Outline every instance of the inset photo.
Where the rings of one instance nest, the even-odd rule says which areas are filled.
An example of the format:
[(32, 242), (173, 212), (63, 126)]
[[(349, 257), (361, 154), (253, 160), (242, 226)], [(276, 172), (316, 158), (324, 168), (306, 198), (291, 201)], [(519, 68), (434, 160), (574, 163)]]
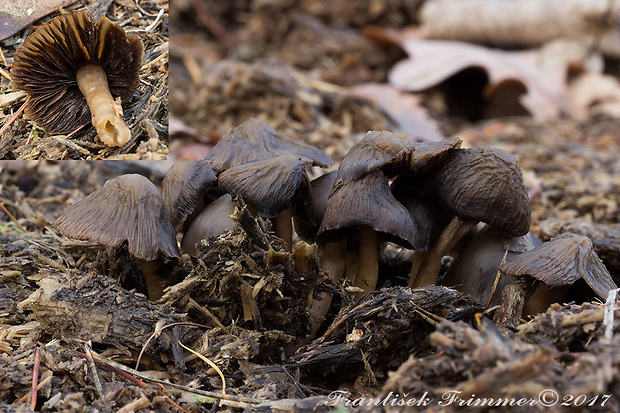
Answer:
[(99, 159), (152, 160), (167, 159), (168, 150), (168, 1), (116, 2), (107, 0), (89, 1), (54, 0), (42, 2), (31, 0), (18, 4), (10, 2), (0, 4), (0, 15), (4, 21), (0, 31), (0, 159), (48, 160), (95, 160)]

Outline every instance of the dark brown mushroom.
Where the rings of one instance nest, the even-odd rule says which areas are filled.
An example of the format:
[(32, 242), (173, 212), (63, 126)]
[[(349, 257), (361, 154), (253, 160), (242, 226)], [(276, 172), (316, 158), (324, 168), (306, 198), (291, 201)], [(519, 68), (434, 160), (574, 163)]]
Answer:
[(147, 285), (149, 298), (155, 300), (162, 296), (164, 278), (154, 273), (158, 262), (162, 254), (170, 258), (180, 258), (175, 234), (159, 191), (147, 178), (137, 174), (127, 174), (107, 181), (102, 188), (92, 193), (82, 200), (68, 207), (52, 226), (67, 237), (99, 243), (116, 249), (127, 241), (128, 252), (139, 259)]
[(240, 195), (244, 201), (253, 207), (257, 215), (266, 218), (273, 219), (276, 235), (286, 242), (290, 250), (292, 246), (292, 222), (291, 207), (295, 196), (308, 196), (309, 188), (309, 183), (306, 171), (307, 161), (292, 154), (284, 154), (271, 158), (254, 160), (228, 169), (221, 173), (219, 177), (219, 186), (234, 196)]
[(514, 258), (542, 244), (531, 232), (523, 236), (515, 237), (504, 231), (489, 225), (483, 225), (458, 253), (457, 257), (453, 260), (443, 280), (442, 285), (450, 286), (478, 300), (487, 307), (499, 304), (501, 297), (501, 293), (505, 286), (514, 281), (511, 277), (499, 273), (498, 269), (503, 262)]
[(436, 283), (440, 268), (442, 258), (460, 238), (470, 231), (479, 222), (485, 222), (514, 236), (526, 235), (529, 230), (531, 210), (520, 167), (515, 157), (503, 150), (494, 148), (483, 149), (477, 148), (454, 150), (447, 160), (438, 167), (427, 174), (423, 180), (424, 191), (427, 195), (435, 197), (454, 214), (454, 218), (443, 231), (439, 238), (423, 261), (416, 277), (411, 276), (409, 287), (422, 287)]
[(251, 118), (231, 130), (221, 138), (205, 159), (210, 161), (220, 172), (241, 164), (255, 160), (269, 158), (285, 154), (293, 154), (316, 166), (327, 167), (334, 163), (329, 156), (319, 149), (284, 137), (268, 124), (260, 120)]
[(197, 210), (199, 211), (205, 206), (200, 204), (204, 195), (217, 181), (216, 171), (212, 164), (203, 160), (198, 161), (191, 161), (177, 162), (167, 171), (162, 183), (162, 189), (161, 193), (173, 226), (177, 231), (181, 228), (188, 217)]
[[(505, 275), (518, 278), (518, 282), (526, 294), (526, 298), (531, 296), (538, 284), (542, 282), (550, 289), (571, 285), (579, 279), (584, 279), (598, 297), (605, 300), (610, 290), (618, 288), (606, 267), (593, 249), (592, 241), (584, 236), (573, 234), (566, 234), (544, 243), (506, 262), (499, 267), (499, 271)], [(537, 306), (546, 308), (552, 303), (547, 302)]]
[(384, 239), (409, 248), (415, 243), (416, 231), (413, 219), (406, 208), (397, 201), (390, 190), (389, 181), (380, 169), (366, 174), (359, 179), (351, 181), (339, 187), (331, 196), (328, 207), (317, 236), (317, 242), (323, 243), (334, 242), (344, 239), (354, 240), (358, 241), (356, 273), (354, 284), (362, 289), (364, 293), (374, 290), (378, 276), (378, 235)]
[(33, 33), (16, 53), (11, 71), (11, 76), (14, 87), (27, 93), (29, 97), (26, 114), (46, 130), (52, 133), (68, 133), (92, 120), (101, 141), (108, 146), (124, 146), (132, 134), (124, 121), (121, 102), (126, 102), (132, 95), (139, 83), (138, 73), (142, 66), (143, 44), (137, 35), (127, 35), (121, 27), (103, 16), (98, 21), (94, 20), (89, 10), (83, 9), (54, 18)]
[(187, 230), (184, 234), (181, 246), (182, 251), (194, 258), (198, 258), (199, 252), (197, 245), (203, 240), (208, 240), (234, 228), (235, 221), (231, 218), (235, 210), (236, 204), (232, 199), (231, 194), (224, 194), (216, 200), (207, 205), (204, 209), (191, 220)]
[(309, 196), (303, 197), (298, 197), (298, 202), (294, 203), (293, 214), (293, 218), (295, 230), (301, 239), (310, 243), (314, 242), (329, 202), (328, 198), (332, 191), (332, 188), (337, 176), (337, 171), (332, 171), (310, 181), (310, 187)]

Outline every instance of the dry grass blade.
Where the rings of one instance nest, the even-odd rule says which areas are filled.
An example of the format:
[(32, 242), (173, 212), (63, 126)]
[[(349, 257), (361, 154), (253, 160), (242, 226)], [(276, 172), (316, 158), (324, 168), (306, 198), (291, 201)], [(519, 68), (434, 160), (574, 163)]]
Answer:
[[(226, 380), (224, 375), (220, 368), (213, 362), (206, 357), (199, 353), (189, 348), (184, 345), (178, 340), (178, 344), (185, 349), (189, 351), (196, 356), (202, 360), (210, 366), (217, 372), (220, 377), (222, 381), (222, 394), (226, 394)], [(221, 400), (218, 406), (222, 406)]]
[(178, 389), (195, 394), (222, 400), (243, 403), (249, 405), (261, 404), (264, 400), (253, 398), (220, 393), (195, 389), (155, 378), (114, 361), (101, 356), (93, 351), (91, 351), (95, 361), (112, 368), (119, 373), (122, 372), (123, 377), (133, 376), (133, 380), (143, 379), (151, 382), (160, 384)]

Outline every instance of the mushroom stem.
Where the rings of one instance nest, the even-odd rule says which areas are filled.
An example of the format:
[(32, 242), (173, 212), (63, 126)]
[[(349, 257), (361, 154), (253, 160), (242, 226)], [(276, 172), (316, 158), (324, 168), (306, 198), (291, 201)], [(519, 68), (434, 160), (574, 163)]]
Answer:
[(275, 232), (276, 236), (284, 240), (286, 244), (286, 248), (288, 252), (292, 252), (292, 234), (293, 230), (292, 223), (292, 213), (290, 208), (287, 208), (275, 217), (274, 222)]
[(88, 64), (79, 68), (76, 75), (77, 83), (80, 90), (85, 97), (92, 116), (92, 121), (102, 142), (108, 146), (122, 146), (127, 143), (131, 135), (130, 131), (124, 121), (122, 108), (119, 102), (114, 100), (109, 90), (107, 77), (105, 72), (101, 66), (94, 64)]
[(410, 280), (415, 279), (419, 271), (421, 264), (427, 256), (428, 254), (427, 252), (419, 251), (414, 251), (413, 254), (413, 260), (411, 269), (410, 274)]
[(356, 295), (359, 297), (375, 289), (378, 278), (378, 247), (377, 232), (371, 228), (363, 226), (359, 230), (359, 242), (358, 257), (357, 274), (355, 280), (354, 285), (365, 291)]
[(146, 284), (148, 297), (151, 301), (155, 301), (162, 297), (164, 289), (166, 285), (166, 279), (154, 273), (162, 266), (163, 262), (161, 258), (157, 258), (156, 260), (150, 261), (142, 259), (138, 259), (140, 264)]
[(431, 249), (426, 257), (421, 264), (417, 275), (412, 275), (409, 280), (409, 288), (425, 287), (436, 283), (441, 266), (441, 260), (443, 256), (449, 252), (452, 247), (456, 244), (458, 240), (470, 231), (479, 222), (475, 220), (466, 220), (455, 216), (448, 225), (442, 232), (438, 239)]
[[(323, 254), (320, 259), (320, 268), (326, 272), (332, 282), (336, 284), (344, 274), (345, 270), (346, 243), (346, 239), (341, 241), (325, 244), (323, 250)], [(331, 292), (319, 292), (312, 301), (308, 310), (310, 327), (310, 337), (314, 337), (318, 331), (322, 322), (323, 322), (331, 304), (333, 295)]]

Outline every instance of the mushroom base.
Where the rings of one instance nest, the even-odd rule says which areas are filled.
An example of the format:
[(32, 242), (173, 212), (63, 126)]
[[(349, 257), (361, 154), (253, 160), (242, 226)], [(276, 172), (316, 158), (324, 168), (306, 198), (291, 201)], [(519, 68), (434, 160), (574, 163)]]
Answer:
[(124, 145), (128, 142), (131, 135), (130, 131), (124, 121), (122, 108), (120, 102), (114, 99), (109, 90), (107, 78), (105, 71), (99, 65), (89, 64), (78, 69), (76, 76), (79, 89), (85, 97), (92, 116), (92, 122), (97, 131), (100, 140), (106, 145), (111, 147)]

